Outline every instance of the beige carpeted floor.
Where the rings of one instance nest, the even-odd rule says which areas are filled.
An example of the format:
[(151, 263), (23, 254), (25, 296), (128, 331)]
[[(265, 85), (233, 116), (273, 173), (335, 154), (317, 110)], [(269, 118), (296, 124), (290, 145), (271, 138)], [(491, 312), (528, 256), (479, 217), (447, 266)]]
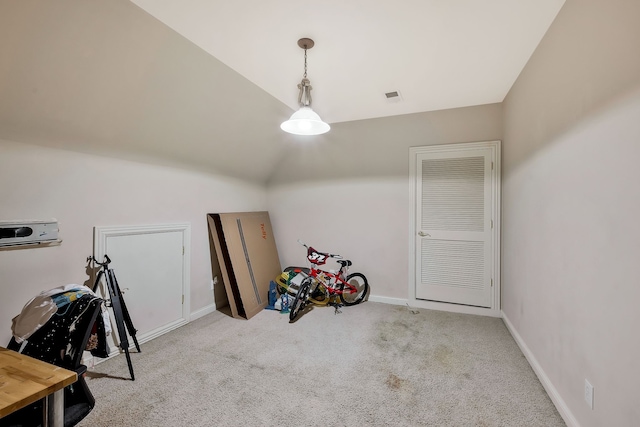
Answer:
[(336, 315), (331, 307), (315, 307), (291, 325), (287, 316), (273, 311), (263, 311), (249, 321), (234, 319), (220, 312), (213, 313), (142, 345), (142, 353), (131, 353), (137, 380), (130, 382), (124, 354), (95, 366), (88, 382), (97, 402), (93, 412), (79, 425), (93, 427), (110, 426), (451, 426), (561, 426), (565, 425), (534, 373), (500, 319), (416, 309), (370, 302), (346, 308)]

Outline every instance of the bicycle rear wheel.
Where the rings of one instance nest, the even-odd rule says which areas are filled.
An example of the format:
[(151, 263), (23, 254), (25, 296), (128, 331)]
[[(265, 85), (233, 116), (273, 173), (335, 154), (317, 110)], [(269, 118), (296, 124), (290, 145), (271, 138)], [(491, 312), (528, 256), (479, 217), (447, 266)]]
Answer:
[(295, 297), (292, 306), (290, 310), (290, 321), (294, 320), (302, 308), (306, 305), (309, 292), (311, 285), (311, 278), (306, 278), (301, 284)]
[(345, 281), (355, 288), (354, 290), (341, 283), (340, 288), (341, 292), (340, 297), (341, 302), (346, 306), (356, 305), (363, 301), (369, 289), (368, 281), (364, 275), (360, 273), (355, 273), (348, 275)]

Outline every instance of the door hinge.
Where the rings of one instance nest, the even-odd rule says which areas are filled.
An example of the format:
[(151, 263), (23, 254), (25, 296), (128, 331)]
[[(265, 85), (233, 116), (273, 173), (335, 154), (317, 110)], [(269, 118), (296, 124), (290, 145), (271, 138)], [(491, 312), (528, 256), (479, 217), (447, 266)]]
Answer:
[(185, 248), (183, 245), (182, 250), (182, 255), (186, 254), (185, 253)]
[(491, 170), (495, 169), (494, 168), (494, 162), (491, 162)]
[(491, 279), (491, 287), (493, 287), (493, 279)]
[(184, 306), (184, 295), (182, 295), (182, 303)]
[(494, 224), (492, 219), (491, 221), (491, 229), (495, 228), (494, 227)]

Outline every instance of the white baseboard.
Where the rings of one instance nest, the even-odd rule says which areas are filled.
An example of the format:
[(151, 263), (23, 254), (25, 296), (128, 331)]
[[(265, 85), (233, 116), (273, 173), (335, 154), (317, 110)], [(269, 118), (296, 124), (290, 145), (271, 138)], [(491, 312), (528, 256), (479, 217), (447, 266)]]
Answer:
[[(185, 319), (179, 319), (175, 321), (156, 329), (141, 335), (136, 335), (136, 338), (140, 346), (145, 343), (168, 332), (190, 323)], [(113, 341), (113, 334), (119, 335), (117, 330), (113, 330), (108, 338), (108, 344), (110, 348), (110, 351), (107, 358), (92, 357), (90, 353), (86, 352), (82, 363), (90, 368), (124, 352), (122, 352), (120, 349)], [(128, 333), (129, 351), (136, 352), (135, 343)]]
[(554, 404), (567, 425), (569, 427), (579, 427), (579, 424), (557, 390), (552, 383), (533, 354), (506, 315), (502, 310), (502, 318), (506, 326), (523, 353)]
[[(215, 303), (204, 307), (191, 313), (189, 321), (182, 319), (138, 337), (137, 338), (140, 345), (166, 333), (181, 326), (183, 326), (199, 318), (216, 311), (216, 307)], [(94, 358), (88, 352), (83, 359), (83, 364), (92, 367), (108, 359), (121, 354), (120, 349), (110, 342), (111, 350), (107, 358)], [(130, 341), (130, 350), (136, 351), (135, 349), (135, 345), (131, 339)]]
[(443, 311), (455, 313), (476, 315), (500, 318), (502, 315), (500, 309), (496, 309), (480, 307), (449, 303), (416, 299), (414, 300), (408, 300), (409, 307)]
[(417, 300), (413, 301), (406, 299), (381, 296), (374, 295), (370, 295), (367, 301), (377, 302), (395, 305), (408, 306), (412, 308), (418, 308), (443, 311), (465, 314), (479, 315), (493, 317), (502, 317), (501, 311), (492, 309), (454, 304), (442, 303), (438, 302)]
[(395, 305), (399, 305), (406, 306), (407, 304), (407, 299), (396, 298), (380, 296), (373, 295), (369, 295), (368, 300), (367, 298), (368, 301), (377, 302)]
[(216, 307), (215, 303), (213, 303), (191, 313), (190, 317), (190, 321), (193, 321), (208, 314), (212, 313), (216, 311)]

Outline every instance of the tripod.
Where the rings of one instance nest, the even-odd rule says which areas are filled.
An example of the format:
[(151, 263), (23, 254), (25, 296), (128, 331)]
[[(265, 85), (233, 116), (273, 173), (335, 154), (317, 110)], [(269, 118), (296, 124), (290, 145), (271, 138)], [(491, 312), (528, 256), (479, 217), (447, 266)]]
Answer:
[(105, 254), (103, 263), (98, 262), (93, 256), (87, 258), (88, 263), (92, 261), (96, 264), (102, 267), (98, 273), (93, 288), (94, 294), (97, 290), (103, 274), (110, 299), (107, 302), (107, 306), (112, 306), (119, 337), (119, 346), (125, 353), (129, 370), (131, 377), (131, 381), (135, 380), (133, 368), (129, 352), (129, 343), (127, 335), (127, 330), (133, 340), (137, 351), (141, 352), (138, 342), (135, 335), (137, 331), (134, 327), (125, 303), (124, 299), (113, 270), (107, 267), (111, 262), (110, 258)]

